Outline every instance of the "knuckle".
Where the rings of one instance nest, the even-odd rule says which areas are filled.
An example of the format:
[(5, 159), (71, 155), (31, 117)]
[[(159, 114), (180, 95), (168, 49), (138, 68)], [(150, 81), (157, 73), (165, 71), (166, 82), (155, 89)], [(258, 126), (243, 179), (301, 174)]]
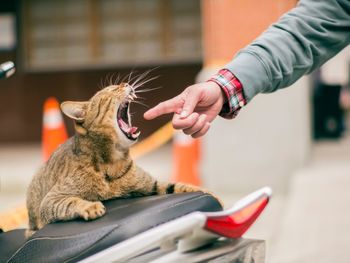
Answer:
[(192, 113), (190, 117), (185, 120), (186, 121), (190, 124), (192, 125), (198, 121), (198, 115), (199, 117), (198, 113)]
[(204, 118), (199, 118), (198, 123), (197, 121), (198, 125), (199, 126), (202, 128), (205, 126), (205, 122), (206, 123)]
[(195, 111), (192, 115), (194, 119), (197, 119), (199, 117), (199, 113), (196, 112)]

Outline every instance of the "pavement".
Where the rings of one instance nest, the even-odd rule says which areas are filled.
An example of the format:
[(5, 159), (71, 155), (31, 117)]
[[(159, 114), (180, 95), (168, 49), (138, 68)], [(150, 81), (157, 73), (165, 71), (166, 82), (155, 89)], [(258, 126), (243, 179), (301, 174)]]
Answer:
[[(350, 135), (338, 141), (326, 141), (314, 143), (311, 159), (307, 166), (300, 170), (292, 177), (287, 193), (273, 196), (272, 200), (262, 215), (247, 233), (246, 237), (266, 240), (267, 248), (267, 262), (275, 263), (338, 262), (350, 262), (347, 251), (350, 244), (350, 210), (348, 205), (350, 198)], [(39, 167), (41, 162), (40, 145), (2, 145), (0, 149), (0, 213), (24, 203), (25, 199), (25, 190), (33, 174)], [(171, 175), (172, 166), (171, 157), (171, 145), (165, 145), (158, 150), (138, 160), (138, 164), (158, 178), (167, 181)], [(227, 208), (243, 196), (240, 194), (226, 193), (219, 193)]]
[(280, 223), (277, 227), (276, 235), (271, 240), (271, 252), (268, 262), (277, 263), (308, 263), (312, 262), (325, 263), (331, 262), (344, 263), (350, 262), (348, 250), (350, 245), (350, 211), (349, 207), (350, 195), (350, 136), (338, 141), (328, 141), (317, 143), (314, 148), (312, 159), (309, 165), (295, 174), (290, 185), (289, 195), (284, 205), (285, 209)]

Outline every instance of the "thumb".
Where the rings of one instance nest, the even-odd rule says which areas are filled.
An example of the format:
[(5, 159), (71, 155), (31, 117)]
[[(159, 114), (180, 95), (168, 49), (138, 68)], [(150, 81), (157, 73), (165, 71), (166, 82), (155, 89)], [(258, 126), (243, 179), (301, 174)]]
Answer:
[(196, 88), (191, 88), (187, 90), (189, 91), (188, 92), (185, 96), (184, 104), (183, 105), (182, 110), (180, 113), (180, 118), (185, 118), (192, 114), (195, 108), (198, 103), (200, 96), (200, 89)]

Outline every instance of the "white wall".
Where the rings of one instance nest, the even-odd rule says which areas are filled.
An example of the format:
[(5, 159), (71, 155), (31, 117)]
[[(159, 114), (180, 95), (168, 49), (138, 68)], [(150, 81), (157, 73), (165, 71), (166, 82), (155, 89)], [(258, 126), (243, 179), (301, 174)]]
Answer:
[(262, 186), (268, 185), (272, 186), (275, 192), (285, 192), (289, 177), (295, 170), (305, 165), (309, 155), (311, 144), (310, 93), (309, 78), (304, 77), (291, 87), (271, 94), (257, 95), (240, 113), (235, 120), (225, 120), (219, 117), (213, 123), (209, 132), (203, 139), (203, 147), (202, 174), (205, 185), (210, 189), (226, 193), (248, 192)]

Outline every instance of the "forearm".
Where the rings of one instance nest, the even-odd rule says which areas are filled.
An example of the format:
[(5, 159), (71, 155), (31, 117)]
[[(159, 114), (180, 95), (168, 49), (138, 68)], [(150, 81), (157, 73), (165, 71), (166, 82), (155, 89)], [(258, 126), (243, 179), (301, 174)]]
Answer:
[(343, 48), (349, 44), (350, 38), (350, 0), (329, 0), (325, 1), (301, 0), (298, 6), (283, 16), (277, 23), (273, 25), (256, 40), (251, 44), (239, 52), (235, 58), (225, 67), (231, 71), (242, 84), (245, 97), (248, 103), (257, 93), (268, 93), (289, 86), (303, 75), (309, 73), (333, 56)]

